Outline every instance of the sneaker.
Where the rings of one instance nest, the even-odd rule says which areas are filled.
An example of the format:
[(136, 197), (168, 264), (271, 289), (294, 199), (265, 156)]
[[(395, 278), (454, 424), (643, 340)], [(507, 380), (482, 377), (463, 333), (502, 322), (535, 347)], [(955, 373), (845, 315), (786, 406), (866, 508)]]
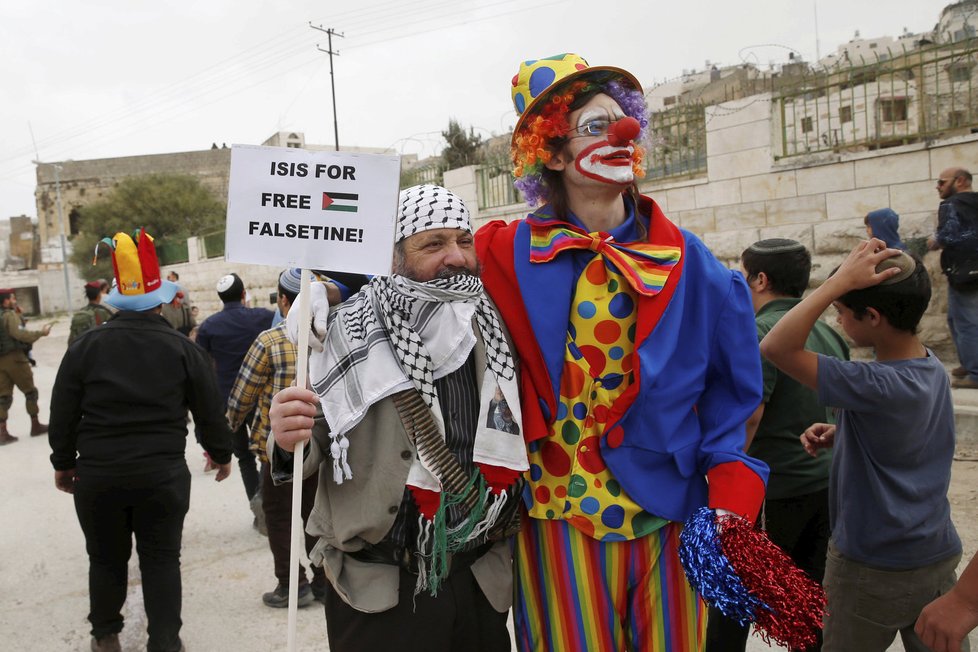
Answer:
[(951, 375), (956, 378), (963, 378), (968, 376), (968, 372), (963, 366), (959, 366), (951, 370)]
[(955, 378), (951, 383), (951, 388), (966, 389), (978, 389), (978, 383), (967, 376), (962, 378)]
[[(288, 587), (280, 583), (276, 587), (274, 591), (262, 594), (262, 602), (267, 606), (275, 608), (286, 608), (289, 604)], [(297, 603), (300, 608), (308, 605), (314, 601), (314, 597), (312, 588), (308, 583), (300, 586), (297, 595)]]
[(117, 634), (110, 634), (99, 639), (92, 637), (91, 642), (91, 652), (123, 652)]

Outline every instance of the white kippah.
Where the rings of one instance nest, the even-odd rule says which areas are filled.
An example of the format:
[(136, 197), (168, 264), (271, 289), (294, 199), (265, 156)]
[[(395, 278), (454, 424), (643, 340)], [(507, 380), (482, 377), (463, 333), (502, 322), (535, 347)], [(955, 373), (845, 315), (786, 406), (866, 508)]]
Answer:
[(229, 274), (220, 278), (216, 285), (216, 289), (218, 293), (222, 293), (228, 291), (233, 285), (236, 279), (233, 274)]
[(433, 185), (419, 185), (402, 190), (399, 196), (396, 243), (419, 232), (442, 228), (455, 229), (471, 232), (469, 212), (459, 197), (445, 188)]

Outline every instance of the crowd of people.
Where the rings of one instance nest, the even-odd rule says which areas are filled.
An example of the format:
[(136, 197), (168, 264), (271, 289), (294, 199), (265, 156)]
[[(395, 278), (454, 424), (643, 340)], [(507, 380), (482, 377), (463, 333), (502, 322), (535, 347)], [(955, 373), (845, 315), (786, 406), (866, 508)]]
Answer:
[[(12, 292), (0, 290), (0, 444), (13, 442), (5, 423), (14, 384), (26, 394), (33, 435), (48, 433), (57, 488), (73, 495), (88, 554), (92, 651), (118, 652), (132, 536), (140, 562), (151, 652), (182, 651), (179, 552), (191, 481), (185, 458), (188, 413), (218, 481), (228, 477), (235, 456), (257, 529), (267, 535), (275, 586), (260, 599), (272, 609), (289, 606), (292, 481), (303, 481), (301, 517), (311, 569), (298, 568), (298, 607), (322, 602), (330, 650), (508, 650), (514, 645), (506, 623), (511, 610), (517, 649), (526, 651), (745, 650), (750, 625), (719, 604), (706, 605), (688, 583), (683, 564), (683, 524), (703, 507), (761, 530), (827, 592), (827, 615), (809, 650), (885, 650), (899, 634), (906, 650), (967, 650), (967, 633), (978, 624), (978, 560), (955, 578), (962, 551), (947, 499), (955, 437), (951, 387), (978, 388), (978, 200), (966, 169), (945, 169), (938, 181), (940, 205), (934, 238), (949, 285), (948, 321), (961, 364), (952, 381), (916, 331), (931, 298), (930, 276), (899, 238), (897, 213), (887, 207), (866, 215), (867, 240), (860, 242), (823, 283), (808, 294), (812, 255), (794, 239), (762, 239), (744, 250), (739, 271), (723, 266), (696, 235), (675, 225), (637, 186), (649, 122), (641, 86), (629, 72), (566, 54), (522, 63), (511, 87), (518, 120), (511, 140), (516, 186), (533, 208), (523, 220), (490, 222), (474, 233), (464, 201), (446, 188), (426, 184), (401, 191), (396, 217), (392, 273), (352, 284), (326, 272), (304, 288), (297, 268), (279, 274), (276, 311), (247, 307), (244, 280), (230, 272), (215, 283), (223, 309), (199, 323), (176, 274), (162, 280), (150, 237), (144, 231), (112, 237), (115, 284), (89, 283), (55, 382), (49, 427), (39, 422), (28, 345), (48, 332), (23, 329)], [(309, 380), (295, 378), (301, 331), (310, 330)], [(852, 361), (840, 329), (854, 346), (873, 348), (872, 361)], [(308, 323), (292, 307), (305, 292), (313, 309)], [(302, 443), (301, 478), (294, 478), (294, 450)], [(837, 330), (821, 319), (830, 307), (836, 314)]]

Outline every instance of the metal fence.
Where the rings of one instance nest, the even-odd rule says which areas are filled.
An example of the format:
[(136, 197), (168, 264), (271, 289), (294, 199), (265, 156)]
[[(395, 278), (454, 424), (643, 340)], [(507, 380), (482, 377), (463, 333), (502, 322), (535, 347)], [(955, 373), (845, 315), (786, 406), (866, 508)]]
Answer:
[(692, 176), (706, 172), (707, 167), (705, 105), (698, 103), (681, 104), (669, 109), (651, 113), (649, 126), (652, 142), (645, 159), (646, 171), (645, 179), (660, 179), (669, 177)]
[(225, 253), (225, 229), (204, 234), (200, 238), (202, 245), (202, 253), (205, 258), (210, 258), (223, 257)]
[(402, 190), (415, 185), (426, 184), (443, 185), (444, 166), (440, 163), (426, 165), (402, 171), (400, 178), (400, 187)]
[(161, 238), (157, 238), (154, 243), (160, 265), (169, 265), (189, 262), (190, 258), (186, 239), (182, 239), (171, 241)]
[(476, 169), (478, 194), (478, 205), (480, 209), (487, 209), (516, 204), (523, 201), (514, 187), (510, 164), (500, 166), (482, 166)]
[(973, 38), (951, 44), (930, 45), (896, 53), (889, 51), (877, 52), (871, 61), (844, 60), (829, 69), (812, 71), (776, 81), (774, 114), (780, 118), (781, 132), (780, 158), (818, 152), (885, 148), (925, 140), (932, 137), (969, 133), (978, 130), (978, 65), (978, 39)]

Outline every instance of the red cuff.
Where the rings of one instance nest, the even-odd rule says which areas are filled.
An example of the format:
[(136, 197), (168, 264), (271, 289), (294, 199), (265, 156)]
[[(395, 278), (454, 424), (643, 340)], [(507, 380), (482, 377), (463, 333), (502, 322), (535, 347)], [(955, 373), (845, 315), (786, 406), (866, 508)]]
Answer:
[(742, 462), (727, 462), (714, 467), (707, 472), (709, 487), (709, 497), (708, 506), (713, 509), (725, 509), (741, 515), (752, 522), (756, 520), (765, 494), (765, 484), (759, 476)]

